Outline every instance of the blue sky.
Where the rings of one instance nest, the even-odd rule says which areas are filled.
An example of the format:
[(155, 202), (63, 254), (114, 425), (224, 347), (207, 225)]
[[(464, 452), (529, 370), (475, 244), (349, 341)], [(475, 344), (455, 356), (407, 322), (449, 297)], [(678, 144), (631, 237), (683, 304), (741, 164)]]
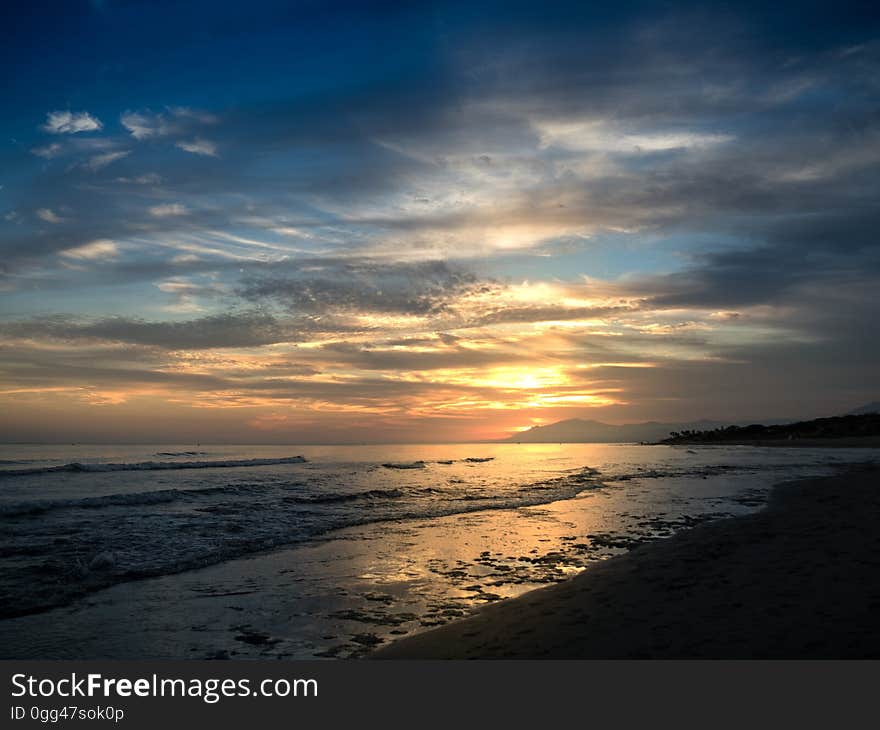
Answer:
[(877, 14), (868, 3), (614, 3), (210, 3), (116, 2), (10, 3), (0, 48), (7, 100), (0, 121), (0, 400), (9, 415), (0, 434), (4, 439), (149, 440), (160, 434), (225, 440), (361, 440), (364, 428), (387, 440), (487, 438), (539, 423), (575, 416), (614, 421), (806, 417), (839, 412), (877, 398), (878, 348), (867, 334), (876, 322), (880, 76)]

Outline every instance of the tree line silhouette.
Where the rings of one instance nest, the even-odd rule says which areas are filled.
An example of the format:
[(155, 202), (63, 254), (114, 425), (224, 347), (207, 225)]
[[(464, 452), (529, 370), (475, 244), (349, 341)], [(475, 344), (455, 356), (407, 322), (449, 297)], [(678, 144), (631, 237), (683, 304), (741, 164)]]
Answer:
[(669, 437), (661, 442), (666, 444), (689, 443), (714, 443), (718, 442), (848, 438), (861, 437), (880, 436), (880, 413), (851, 415), (823, 418), (787, 424), (770, 425), (756, 424), (741, 426), (732, 425), (708, 430), (684, 430), (671, 432)]

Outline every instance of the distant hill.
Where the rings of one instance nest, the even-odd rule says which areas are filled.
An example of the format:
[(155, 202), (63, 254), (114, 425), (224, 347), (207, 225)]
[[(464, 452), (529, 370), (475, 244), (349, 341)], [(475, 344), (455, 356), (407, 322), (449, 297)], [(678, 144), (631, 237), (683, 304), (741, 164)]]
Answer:
[(875, 413), (880, 413), (880, 401), (875, 401), (848, 412), (846, 415), (859, 415)]
[(870, 412), (784, 424), (771, 425), (755, 424), (744, 426), (729, 426), (715, 429), (693, 430), (687, 429), (676, 433), (661, 442), (667, 444), (701, 444), (730, 443), (806, 441), (844, 439), (863, 439), (880, 437), (880, 413)]
[(650, 422), (620, 425), (609, 424), (593, 420), (570, 419), (543, 426), (536, 426), (526, 431), (521, 432), (503, 440), (504, 442), (525, 443), (606, 443), (656, 441), (668, 437), (671, 432), (686, 430), (707, 430), (719, 427), (721, 423), (705, 420), (688, 423), (668, 423)]

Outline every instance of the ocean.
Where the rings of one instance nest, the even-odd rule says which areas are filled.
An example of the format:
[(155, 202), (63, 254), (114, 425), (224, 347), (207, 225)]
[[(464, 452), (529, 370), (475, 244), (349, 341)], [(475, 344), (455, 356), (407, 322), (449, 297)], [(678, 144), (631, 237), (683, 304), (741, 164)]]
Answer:
[(252, 446), (164, 445), (0, 446), (0, 644), (4, 658), (122, 658), (357, 657), (396, 637), (454, 620), (486, 604), (570, 577), (598, 561), (704, 521), (747, 513), (763, 505), (771, 485), (783, 480), (829, 473), (840, 464), (876, 458), (877, 450), (737, 447), (677, 447), (616, 444), (467, 444), (379, 446)]

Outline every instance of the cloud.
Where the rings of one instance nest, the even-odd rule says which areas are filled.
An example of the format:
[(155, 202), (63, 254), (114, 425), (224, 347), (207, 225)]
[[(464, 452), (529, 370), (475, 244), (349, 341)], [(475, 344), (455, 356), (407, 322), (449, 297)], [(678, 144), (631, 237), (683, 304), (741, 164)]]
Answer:
[(715, 132), (709, 133), (696, 130), (678, 129), (660, 130), (646, 125), (646, 129), (627, 129), (606, 119), (588, 118), (537, 120), (531, 122), (539, 138), (541, 147), (556, 147), (571, 151), (588, 151), (622, 153), (660, 152), (679, 149), (704, 148), (732, 141), (733, 135)]
[(47, 159), (52, 159), (60, 155), (63, 149), (59, 143), (53, 143), (40, 147), (34, 148), (30, 151), (35, 155)]
[(116, 243), (110, 240), (95, 240), (83, 245), (71, 248), (61, 251), (61, 255), (69, 259), (84, 260), (103, 260), (116, 258), (119, 254), (119, 249)]
[(155, 113), (148, 110), (142, 111), (126, 111), (120, 117), (121, 124), (135, 139), (140, 140), (186, 134), (201, 126), (217, 123), (217, 117), (209, 113), (187, 107), (169, 107), (166, 112)]
[(195, 263), (200, 261), (199, 257), (193, 254), (182, 254), (175, 256), (171, 259), (172, 263), (177, 264), (190, 264)]
[(66, 219), (58, 215), (52, 210), (48, 208), (41, 208), (36, 211), (37, 217), (46, 222), (53, 224), (58, 224), (63, 223)]
[(169, 217), (182, 216), (187, 214), (188, 210), (184, 205), (177, 203), (169, 203), (150, 207), (149, 210), (150, 215), (157, 218), (165, 218)]
[(213, 142), (198, 137), (192, 140), (184, 141), (184, 140), (177, 142), (176, 146), (185, 151), (194, 154), (206, 156), (218, 156), (217, 145)]
[(162, 116), (153, 114), (129, 111), (122, 114), (120, 118), (121, 123), (135, 139), (141, 140), (153, 137), (166, 135), (171, 131)]
[(199, 302), (199, 298), (215, 299), (224, 291), (224, 287), (215, 283), (199, 283), (184, 277), (174, 277), (169, 279), (155, 283), (156, 288), (172, 297), (172, 303), (163, 307), (166, 311), (181, 312), (190, 312), (201, 311), (205, 308)]
[(100, 120), (86, 112), (73, 112), (68, 111), (55, 111), (47, 113), (47, 122), (42, 126), (43, 130), (53, 134), (73, 134), (83, 132), (102, 130), (103, 126)]
[(218, 117), (214, 114), (205, 111), (183, 106), (176, 106), (174, 107), (169, 107), (169, 112), (178, 119), (183, 120), (188, 120), (202, 125), (214, 124), (218, 122)]
[(116, 182), (129, 184), (146, 185), (158, 185), (162, 183), (162, 177), (156, 173), (147, 173), (133, 177), (122, 177), (116, 178)]
[(85, 165), (90, 170), (95, 172), (118, 160), (126, 157), (132, 153), (129, 151), (113, 151), (96, 155), (90, 158)]
[(380, 312), (421, 315), (441, 312), (462, 294), (480, 286), (475, 276), (466, 270), (443, 261), (420, 262), (412, 264), (365, 260), (319, 260), (304, 263), (301, 268), (286, 275), (271, 275), (246, 279), (238, 292), (247, 301), (271, 301), (292, 312), (307, 313), (342, 310), (358, 312)]
[(112, 317), (83, 322), (70, 317), (50, 317), (0, 325), (0, 329), (10, 336), (25, 337), (43, 337), (73, 341), (86, 339), (154, 346), (170, 350), (195, 350), (219, 348), (251, 347), (301, 339), (301, 334), (296, 326), (282, 322), (268, 314), (256, 311), (246, 311), (214, 315), (180, 322), (149, 321), (124, 317)]
[[(2, 276), (23, 297), (39, 297), (40, 311), (70, 311), (71, 302), (95, 301), (93, 316), (27, 324), (34, 338), (69, 338), (72, 346), (33, 354), (46, 367), (20, 377), (51, 384), (74, 354), (115, 349), (157, 348), (147, 366), (163, 374), (128, 375), (112, 365), (78, 373), (77, 387), (104, 377), (172, 383), (171, 371), (214, 372), (198, 401), (239, 406), (270, 401), (302, 410), (357, 408), (447, 414), (479, 409), (571, 407), (591, 389), (619, 389), (629, 418), (784, 412), (784, 400), (807, 403), (819, 393), (855, 396), (878, 384), (876, 338), (865, 337), (880, 315), (873, 292), (880, 286), (879, 213), (869, 202), (880, 196), (880, 128), (876, 112), (877, 43), (845, 55), (823, 32), (807, 41), (782, 27), (764, 34), (745, 22), (674, 10), (596, 26), (576, 14), (564, 23), (522, 18), (512, 5), (503, 29), (454, 37), (411, 74), (377, 76), (307, 94), (236, 105), (209, 131), (215, 115), (182, 108), (125, 112), (120, 119), (134, 155), (151, 153), (150, 173), (107, 179), (88, 174), (87, 160), (117, 151), (119, 140), (72, 136), (53, 152), (75, 160), (68, 168), (30, 159), (34, 174), (14, 190), (16, 210), (74, 211), (63, 226), (4, 226)], [(308, 364), (315, 380), (305, 385), (267, 367), (278, 358)], [(504, 382), (533, 385), (535, 392), (508, 397)], [(208, 168), (173, 150), (214, 157)], [(137, 307), (145, 319), (107, 317)], [(188, 393), (162, 391), (182, 403)]]

